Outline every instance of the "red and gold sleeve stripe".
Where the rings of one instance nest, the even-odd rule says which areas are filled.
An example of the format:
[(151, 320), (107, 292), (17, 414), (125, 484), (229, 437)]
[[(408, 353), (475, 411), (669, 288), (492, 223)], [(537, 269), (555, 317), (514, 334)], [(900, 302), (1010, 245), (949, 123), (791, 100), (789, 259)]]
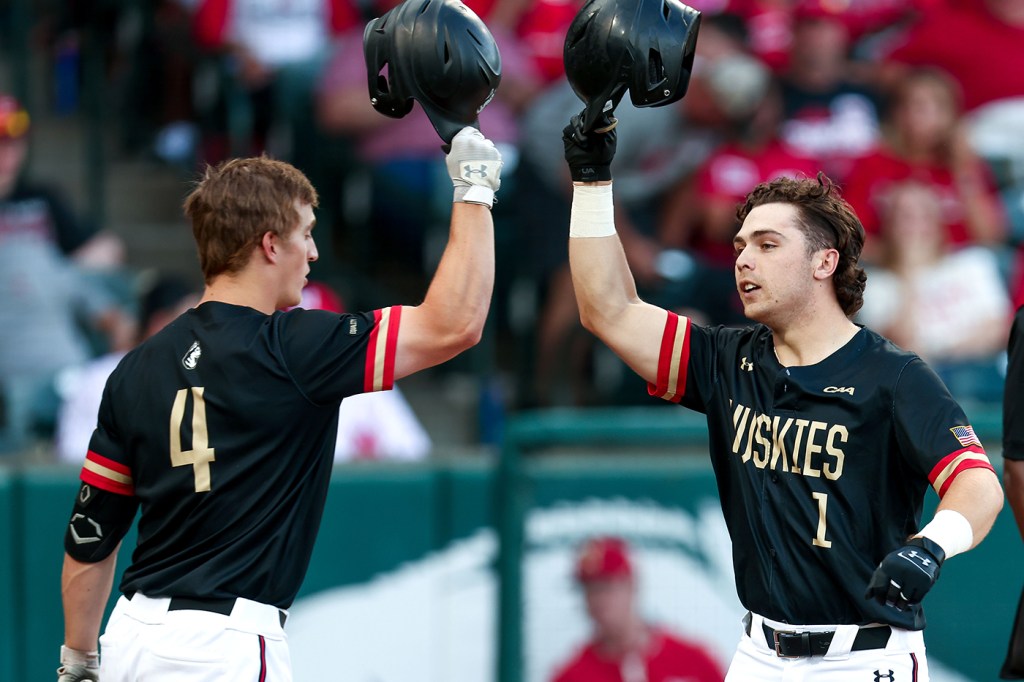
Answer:
[(375, 325), (369, 334), (364, 381), (364, 392), (389, 390), (393, 387), (397, 342), (402, 306), (394, 306), (374, 311)]
[(679, 316), (669, 311), (660, 348), (656, 384), (648, 383), (648, 391), (650, 395), (678, 403), (685, 392), (688, 360), (690, 349), (690, 322), (688, 318)]
[(953, 452), (942, 459), (930, 472), (929, 479), (933, 488), (941, 498), (955, 478), (964, 471), (973, 468), (983, 468), (994, 471), (992, 466), (983, 448), (975, 446), (971, 446)]
[(129, 467), (102, 456), (89, 449), (80, 477), (82, 481), (105, 491), (117, 494), (129, 496), (134, 495), (134, 482)]

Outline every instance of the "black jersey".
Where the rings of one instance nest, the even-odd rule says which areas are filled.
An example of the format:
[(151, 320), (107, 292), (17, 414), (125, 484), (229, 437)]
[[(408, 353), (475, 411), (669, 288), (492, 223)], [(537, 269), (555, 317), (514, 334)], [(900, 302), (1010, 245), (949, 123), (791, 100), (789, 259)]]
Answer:
[(902, 613), (864, 598), (865, 589), (879, 561), (919, 530), (924, 493), (930, 484), (941, 497), (958, 472), (974, 467), (992, 468), (964, 413), (938, 378), (917, 355), (900, 350), (876, 333), (862, 327), (846, 345), (815, 366), (783, 368), (775, 354), (771, 331), (762, 324), (743, 329), (701, 327), (670, 313), (662, 341), (657, 382), (649, 392), (707, 414), (712, 461), (732, 542), (738, 596), (744, 607), (771, 619), (799, 625), (888, 623), (905, 629), (923, 629), (924, 617), (919, 604)]
[(357, 315), (301, 310), (266, 315), (250, 308), (210, 301), (186, 313), (127, 355), (108, 380), (81, 479), (104, 490), (134, 497), (141, 508), (137, 547), (121, 583), (122, 593), (201, 598), (242, 597), (287, 609), (295, 597), (306, 572), (324, 507), (332, 464), (340, 401), (351, 394), (392, 388), (400, 306)]
[(1010, 333), (1008, 345), (1008, 362), (1003, 405), (1003, 458), (1011, 460), (1024, 460), (1024, 306), (1017, 310)]

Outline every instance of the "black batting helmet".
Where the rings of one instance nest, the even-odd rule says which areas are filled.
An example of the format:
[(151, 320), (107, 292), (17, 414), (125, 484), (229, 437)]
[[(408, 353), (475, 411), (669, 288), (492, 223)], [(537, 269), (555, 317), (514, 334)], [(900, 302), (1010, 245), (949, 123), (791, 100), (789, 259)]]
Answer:
[(567, 31), (563, 53), (566, 75), (575, 93), (586, 105), (580, 122), (583, 133), (591, 131), (603, 112), (612, 112), (628, 88), (632, 103), (638, 107), (663, 106), (679, 100), (685, 95), (691, 74), (701, 13), (677, 0), (589, 0), (579, 11)]
[(475, 13), (458, 0), (407, 0), (369, 23), (364, 30), (364, 48), (371, 102), (378, 112), (399, 119), (411, 111), (413, 98), (418, 101), (444, 142), (449, 143), (458, 131), (469, 125), (478, 127), (478, 114), (494, 95), (500, 81), (501, 61), (497, 46), (489, 30)]

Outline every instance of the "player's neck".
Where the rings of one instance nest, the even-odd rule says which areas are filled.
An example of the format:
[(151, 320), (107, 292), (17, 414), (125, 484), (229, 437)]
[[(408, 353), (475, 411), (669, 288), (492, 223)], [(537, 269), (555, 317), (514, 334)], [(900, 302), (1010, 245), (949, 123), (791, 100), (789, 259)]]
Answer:
[(213, 301), (252, 308), (269, 315), (275, 311), (274, 298), (259, 285), (259, 281), (255, 282), (243, 272), (238, 274), (223, 274), (214, 278), (206, 287), (200, 304)]
[(777, 360), (784, 366), (807, 366), (819, 363), (844, 346), (860, 329), (844, 315), (840, 313), (839, 317), (834, 315), (812, 318), (800, 323), (791, 324), (784, 329), (773, 329), (773, 339)]

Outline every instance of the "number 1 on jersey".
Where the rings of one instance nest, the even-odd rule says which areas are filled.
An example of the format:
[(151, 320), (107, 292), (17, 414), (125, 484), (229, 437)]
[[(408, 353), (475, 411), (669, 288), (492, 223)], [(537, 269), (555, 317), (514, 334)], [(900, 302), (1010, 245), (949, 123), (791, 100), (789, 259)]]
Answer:
[(825, 548), (830, 548), (833, 543), (825, 538), (826, 530), (826, 516), (828, 497), (827, 493), (814, 492), (811, 496), (818, 501), (819, 516), (816, 536), (812, 542), (813, 545)]
[(170, 454), (171, 462), (173, 467), (193, 465), (195, 481), (195, 492), (207, 492), (211, 487), (210, 462), (215, 461), (215, 450), (209, 446), (204, 393), (204, 387), (191, 387), (193, 402), (192, 427), (192, 449), (183, 452), (181, 445), (181, 429), (184, 419), (187, 397), (190, 389), (180, 389), (176, 394), (170, 418)]

